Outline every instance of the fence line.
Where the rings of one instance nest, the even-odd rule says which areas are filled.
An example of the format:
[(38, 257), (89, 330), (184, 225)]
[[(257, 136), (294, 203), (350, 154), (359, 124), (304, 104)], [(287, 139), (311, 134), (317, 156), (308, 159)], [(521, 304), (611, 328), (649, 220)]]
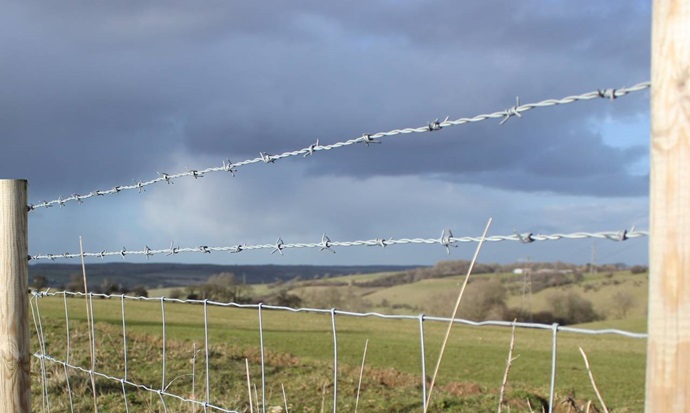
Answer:
[(639, 83), (630, 87), (603, 89), (557, 99), (548, 99), (534, 103), (520, 104), (518, 98), (515, 106), (496, 112), (451, 120), (447, 118), (442, 121), (436, 120), (420, 127), (398, 129), (370, 134), (365, 134), (360, 137), (327, 145), (321, 145), (319, 141), (304, 148), (275, 155), (260, 151), (260, 156), (235, 163), (225, 159), (221, 166), (202, 169), (189, 169), (184, 172), (172, 174), (158, 172), (160, 177), (146, 181), (136, 181), (131, 185), (119, 185), (107, 190), (96, 190), (84, 195), (75, 193), (67, 197), (60, 197), (54, 200), (28, 205), (29, 211), (41, 208), (48, 208), (56, 205), (63, 206), (69, 202), (81, 203), (85, 200), (94, 197), (114, 194), (129, 190), (136, 190), (140, 193), (144, 191), (146, 186), (164, 182), (172, 184), (174, 179), (186, 177), (202, 178), (205, 174), (215, 172), (229, 172), (234, 176), (237, 168), (247, 165), (258, 163), (268, 164), (287, 157), (300, 156), (307, 157), (319, 151), (336, 149), (360, 143), (368, 145), (372, 143), (381, 143), (380, 138), (413, 133), (426, 133), (440, 130), (447, 127), (501, 118), (501, 125), (514, 116), (521, 117), (523, 113), (536, 108), (542, 108), (601, 98), (613, 100), (651, 87), (651, 81)]
[[(43, 297), (65, 296), (84, 297), (93, 297), (105, 299), (126, 299), (134, 301), (149, 301), (205, 305), (246, 309), (263, 309), (284, 311), (296, 313), (314, 313), (329, 314), (357, 317), (372, 317), (386, 319), (409, 320), (417, 320), (421, 317), (423, 321), (434, 321), (446, 323), (451, 322), (450, 317), (429, 316), (424, 314), (416, 315), (386, 314), (375, 312), (359, 312), (340, 310), (333, 308), (328, 309), (304, 307), (294, 308), (285, 306), (271, 305), (261, 303), (257, 304), (246, 304), (231, 302), (221, 302), (205, 299), (184, 299), (164, 297), (152, 297), (132, 296), (125, 294), (117, 294), (89, 293), (65, 291), (54, 292), (48, 291), (32, 291), (33, 300)], [(455, 323), (478, 327), (485, 326), (510, 327), (515, 326), (521, 328), (549, 330), (553, 330), (553, 324), (491, 320), (483, 321), (474, 321), (456, 318), (452, 320)], [(647, 333), (638, 333), (617, 329), (588, 329), (564, 326), (558, 325), (558, 331), (591, 335), (603, 335), (608, 334), (625, 336), (631, 338), (647, 338)]]
[[(75, 253), (47, 254), (29, 255), (29, 260), (38, 260), (47, 259), (51, 260), (87, 257), (105, 258), (111, 256), (120, 256), (124, 259), (127, 255), (143, 255), (147, 257), (162, 254), (168, 256), (184, 253), (202, 253), (221, 252), (236, 253), (253, 250), (272, 249), (272, 254), (277, 252), (283, 256), (283, 250), (301, 248), (318, 248), (322, 251), (328, 251), (335, 253), (332, 247), (343, 247), (376, 246), (385, 247), (393, 245), (414, 244), (438, 244), (446, 247), (448, 255), (451, 247), (457, 247), (457, 243), (479, 242), (482, 238), (468, 236), (454, 237), (451, 231), (445, 229), (440, 238), (409, 238), (389, 239), (379, 238), (367, 240), (347, 241), (332, 241), (325, 233), (319, 243), (286, 243), (280, 238), (273, 244), (239, 244), (232, 246), (215, 247), (211, 246), (187, 247), (175, 247), (173, 242), (168, 249), (152, 249), (146, 246), (144, 250), (128, 250), (124, 247), (118, 251), (110, 251)], [(624, 241), (629, 239), (649, 236), (647, 231), (637, 231), (634, 227), (630, 230), (614, 231), (564, 233), (548, 234), (518, 233), (510, 235), (496, 235), (486, 237), (485, 242), (515, 241), (523, 243), (532, 243), (538, 241), (554, 241), (564, 239), (606, 239), (614, 241)]]
[[(424, 321), (447, 323), (451, 322), (471, 326), (487, 326), (534, 329), (553, 332), (552, 339), (552, 350), (551, 375), (549, 383), (549, 411), (552, 412), (556, 379), (557, 333), (562, 332), (590, 335), (616, 335), (636, 339), (646, 339), (647, 334), (614, 329), (600, 329), (594, 330), (549, 324), (531, 323), (526, 322), (488, 321), (476, 322), (464, 319), (418, 315), (403, 315), (383, 314), (375, 312), (357, 312), (303, 307), (299, 308), (261, 304), (246, 304), (219, 302), (208, 300), (169, 298), (165, 297), (138, 297), (121, 294), (116, 295), (65, 291), (57, 292), (32, 292), (31, 307), (35, 326), (39, 341), (39, 350), (33, 354), (40, 361), (41, 375), (43, 382), (43, 412), (50, 412), (50, 396), (47, 391), (46, 361), (61, 365), (66, 375), (70, 406), (74, 410), (68, 370), (77, 371), (119, 383), (126, 401), (126, 386), (152, 393), (158, 396), (167, 412), (163, 396), (201, 407), (206, 412), (210, 409), (228, 413), (239, 411), (212, 403), (210, 392), (211, 386), (209, 359), (208, 306), (257, 310), (260, 342), (260, 352), (262, 400), (262, 411), (266, 412), (266, 400), (264, 326), (262, 320), (262, 312), (266, 310), (282, 311), (296, 313), (313, 313), (330, 315), (333, 341), (333, 412), (337, 413), (338, 377), (338, 334), (336, 326), (336, 316), (357, 317), (370, 317), (391, 320), (417, 320), (419, 325), (419, 341), (421, 358), (422, 408), (426, 408), (426, 367)], [(164, 303), (189, 304), (203, 305), (204, 338), (205, 342), (206, 383), (205, 396), (203, 401), (193, 399), (170, 392), (169, 387), (176, 378), (168, 383), (166, 379), (166, 368), (164, 355), (161, 375), (160, 388), (150, 384), (138, 383), (127, 376), (127, 350), (126, 321), (124, 308), (127, 301), (159, 302), (164, 313)], [(122, 306), (124, 377), (118, 377), (96, 370), (96, 364), (89, 367), (83, 367), (70, 362), (69, 317), (66, 302), (67, 296), (87, 298), (90, 302), (95, 298), (121, 300)], [(68, 336), (66, 354), (67, 360), (63, 361), (52, 355), (47, 354), (39, 304), (41, 298), (62, 296), (65, 306), (65, 323)], [(162, 351), (165, 355), (166, 340), (162, 339)], [(164, 335), (166, 318), (162, 317)], [(93, 320), (91, 326), (86, 327), (93, 329)]]

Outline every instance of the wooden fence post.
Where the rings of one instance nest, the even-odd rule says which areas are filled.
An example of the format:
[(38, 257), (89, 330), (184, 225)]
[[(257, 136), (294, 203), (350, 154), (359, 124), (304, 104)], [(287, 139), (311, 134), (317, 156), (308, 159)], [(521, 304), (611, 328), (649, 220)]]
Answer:
[(30, 346), (28, 295), (28, 231), (27, 180), (6, 180), (0, 181), (0, 412), (22, 413), (31, 411)]
[(690, 412), (690, 3), (686, 0), (655, 0), (653, 4), (652, 30), (651, 155), (650, 216), (650, 257), (648, 327), (649, 336), (647, 358), (645, 412)]

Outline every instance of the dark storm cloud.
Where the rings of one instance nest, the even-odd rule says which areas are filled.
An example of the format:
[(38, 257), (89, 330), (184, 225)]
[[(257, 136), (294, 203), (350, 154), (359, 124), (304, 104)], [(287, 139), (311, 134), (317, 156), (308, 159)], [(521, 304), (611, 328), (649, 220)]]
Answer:
[[(495, 111), (512, 105), (517, 94), (523, 103), (606, 87), (629, 85), (649, 78), (649, 14), (642, 2), (480, 2), (459, 5), (451, 1), (417, 2), (374, 1), (352, 4), (313, 2), (130, 2), (19, 3), (7, 5), (0, 19), (0, 72), (4, 87), (0, 99), (0, 134), (5, 142), (0, 157), (0, 175), (29, 177), (33, 187), (51, 194), (125, 183), (134, 178), (148, 178), (165, 166), (164, 159), (175, 150), (240, 160), (263, 151), (273, 153), (304, 147), (316, 141), (330, 143), (367, 133), (423, 124), (438, 117), (460, 117)], [(646, 154), (608, 146), (590, 124), (610, 113), (622, 119), (646, 110), (645, 97), (627, 97), (611, 104), (584, 103), (531, 112), (498, 128), (497, 122), (452, 128), (434, 134), (387, 139), (381, 147), (343, 149), (337, 154), (320, 154), (308, 160), (310, 172), (358, 176), (424, 174), (455, 182), (475, 180), (484, 185), (528, 191), (618, 195), (643, 194), (645, 185), (625, 167)]]

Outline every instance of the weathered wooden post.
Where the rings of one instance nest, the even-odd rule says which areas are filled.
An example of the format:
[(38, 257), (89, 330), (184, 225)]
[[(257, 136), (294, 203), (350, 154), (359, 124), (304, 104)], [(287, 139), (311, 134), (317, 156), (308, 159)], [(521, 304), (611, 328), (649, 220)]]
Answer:
[(27, 180), (4, 180), (0, 181), (0, 413), (31, 412), (30, 369), (30, 347), (28, 295), (28, 229)]
[(653, 4), (652, 52), (651, 135), (650, 240), (650, 275), (648, 321), (648, 340), (645, 412), (690, 412), (690, 3), (686, 0), (655, 0)]

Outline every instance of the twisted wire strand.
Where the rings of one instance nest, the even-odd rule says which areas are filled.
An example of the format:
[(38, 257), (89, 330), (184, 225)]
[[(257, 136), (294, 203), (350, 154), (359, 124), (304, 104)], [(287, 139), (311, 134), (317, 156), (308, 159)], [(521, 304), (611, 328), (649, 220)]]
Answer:
[[(486, 326), (511, 327), (545, 330), (554, 330), (554, 324), (489, 320), (480, 322), (457, 318), (429, 316), (424, 314), (416, 315), (386, 314), (375, 312), (358, 312), (338, 310), (334, 308), (329, 309), (304, 307), (296, 308), (274, 305), (260, 304), (244, 304), (232, 302), (219, 302), (210, 300), (192, 299), (183, 299), (163, 297), (153, 297), (131, 296), (124, 294), (114, 294), (90, 293), (63, 291), (54, 292), (46, 291), (41, 292), (33, 291), (32, 295), (39, 299), (43, 297), (69, 296), (80, 297), (91, 295), (98, 298), (107, 299), (126, 299), (136, 301), (154, 301), (158, 303), (162, 301), (173, 303), (202, 305), (204, 304), (217, 307), (227, 307), (246, 309), (257, 309), (284, 311), (295, 313), (315, 313), (355, 317), (370, 317), (386, 319), (407, 320), (417, 320), (447, 323), (451, 321), (455, 323), (479, 327)], [(590, 329), (562, 326), (556, 324), (557, 331), (590, 335), (604, 335), (608, 334), (625, 336), (631, 338), (647, 338), (647, 333), (638, 333), (617, 329)]]
[(185, 177), (203, 178), (206, 173), (221, 172), (228, 172), (234, 175), (238, 167), (258, 163), (273, 163), (277, 160), (290, 157), (299, 156), (307, 157), (319, 151), (326, 151), (361, 143), (368, 145), (374, 143), (381, 143), (380, 138), (406, 134), (432, 132), (448, 127), (483, 121), (491, 119), (502, 119), (499, 124), (503, 124), (512, 117), (520, 117), (529, 110), (603, 98), (612, 100), (636, 92), (642, 91), (651, 87), (651, 82), (647, 81), (628, 87), (597, 90), (577, 95), (568, 96), (560, 99), (549, 99), (534, 103), (521, 104), (518, 99), (515, 106), (500, 111), (452, 120), (446, 119), (442, 121), (436, 120), (419, 127), (398, 129), (370, 134), (365, 134), (359, 137), (327, 145), (321, 145), (319, 141), (304, 148), (274, 155), (264, 152), (260, 152), (259, 156), (239, 162), (233, 163), (228, 160), (222, 162), (221, 166), (197, 170), (193, 169), (173, 174), (159, 173), (159, 177), (146, 181), (135, 180), (132, 185), (118, 185), (106, 190), (97, 190), (82, 195), (75, 193), (70, 196), (28, 205), (29, 212), (41, 208), (48, 208), (56, 205), (63, 206), (71, 202), (81, 203), (85, 200), (93, 197), (110, 195), (129, 190), (136, 190), (140, 193), (144, 191), (146, 186), (164, 182), (171, 184), (174, 179)]
[[(409, 238), (389, 239), (379, 238), (366, 240), (346, 241), (332, 241), (324, 234), (321, 241), (316, 243), (284, 243), (280, 237), (275, 244), (239, 244), (232, 246), (217, 246), (177, 247), (173, 244), (167, 249), (152, 249), (147, 246), (144, 250), (128, 250), (124, 247), (119, 251), (84, 252), (82, 256), (101, 258), (116, 256), (124, 257), (132, 255), (143, 255), (149, 257), (156, 255), (164, 255), (169, 256), (184, 253), (206, 253), (219, 252), (238, 253), (244, 251), (270, 249), (272, 254), (277, 252), (282, 255), (284, 250), (300, 248), (318, 248), (322, 251), (328, 251), (335, 253), (334, 247), (347, 247), (374, 246), (385, 247), (394, 245), (415, 244), (438, 244), (445, 247), (450, 254), (450, 247), (456, 247), (458, 243), (480, 242), (481, 238), (468, 236), (454, 237), (450, 231), (443, 231), (441, 238)], [(554, 241), (564, 239), (607, 239), (615, 241), (624, 241), (628, 239), (649, 236), (647, 231), (633, 230), (590, 232), (578, 232), (567, 234), (558, 233), (549, 235), (545, 234), (517, 233), (510, 235), (497, 235), (485, 237), (485, 242), (517, 241), (523, 243), (530, 243), (538, 241)], [(60, 254), (38, 254), (29, 256), (30, 260), (48, 260), (81, 258), (82, 254), (65, 252)]]

